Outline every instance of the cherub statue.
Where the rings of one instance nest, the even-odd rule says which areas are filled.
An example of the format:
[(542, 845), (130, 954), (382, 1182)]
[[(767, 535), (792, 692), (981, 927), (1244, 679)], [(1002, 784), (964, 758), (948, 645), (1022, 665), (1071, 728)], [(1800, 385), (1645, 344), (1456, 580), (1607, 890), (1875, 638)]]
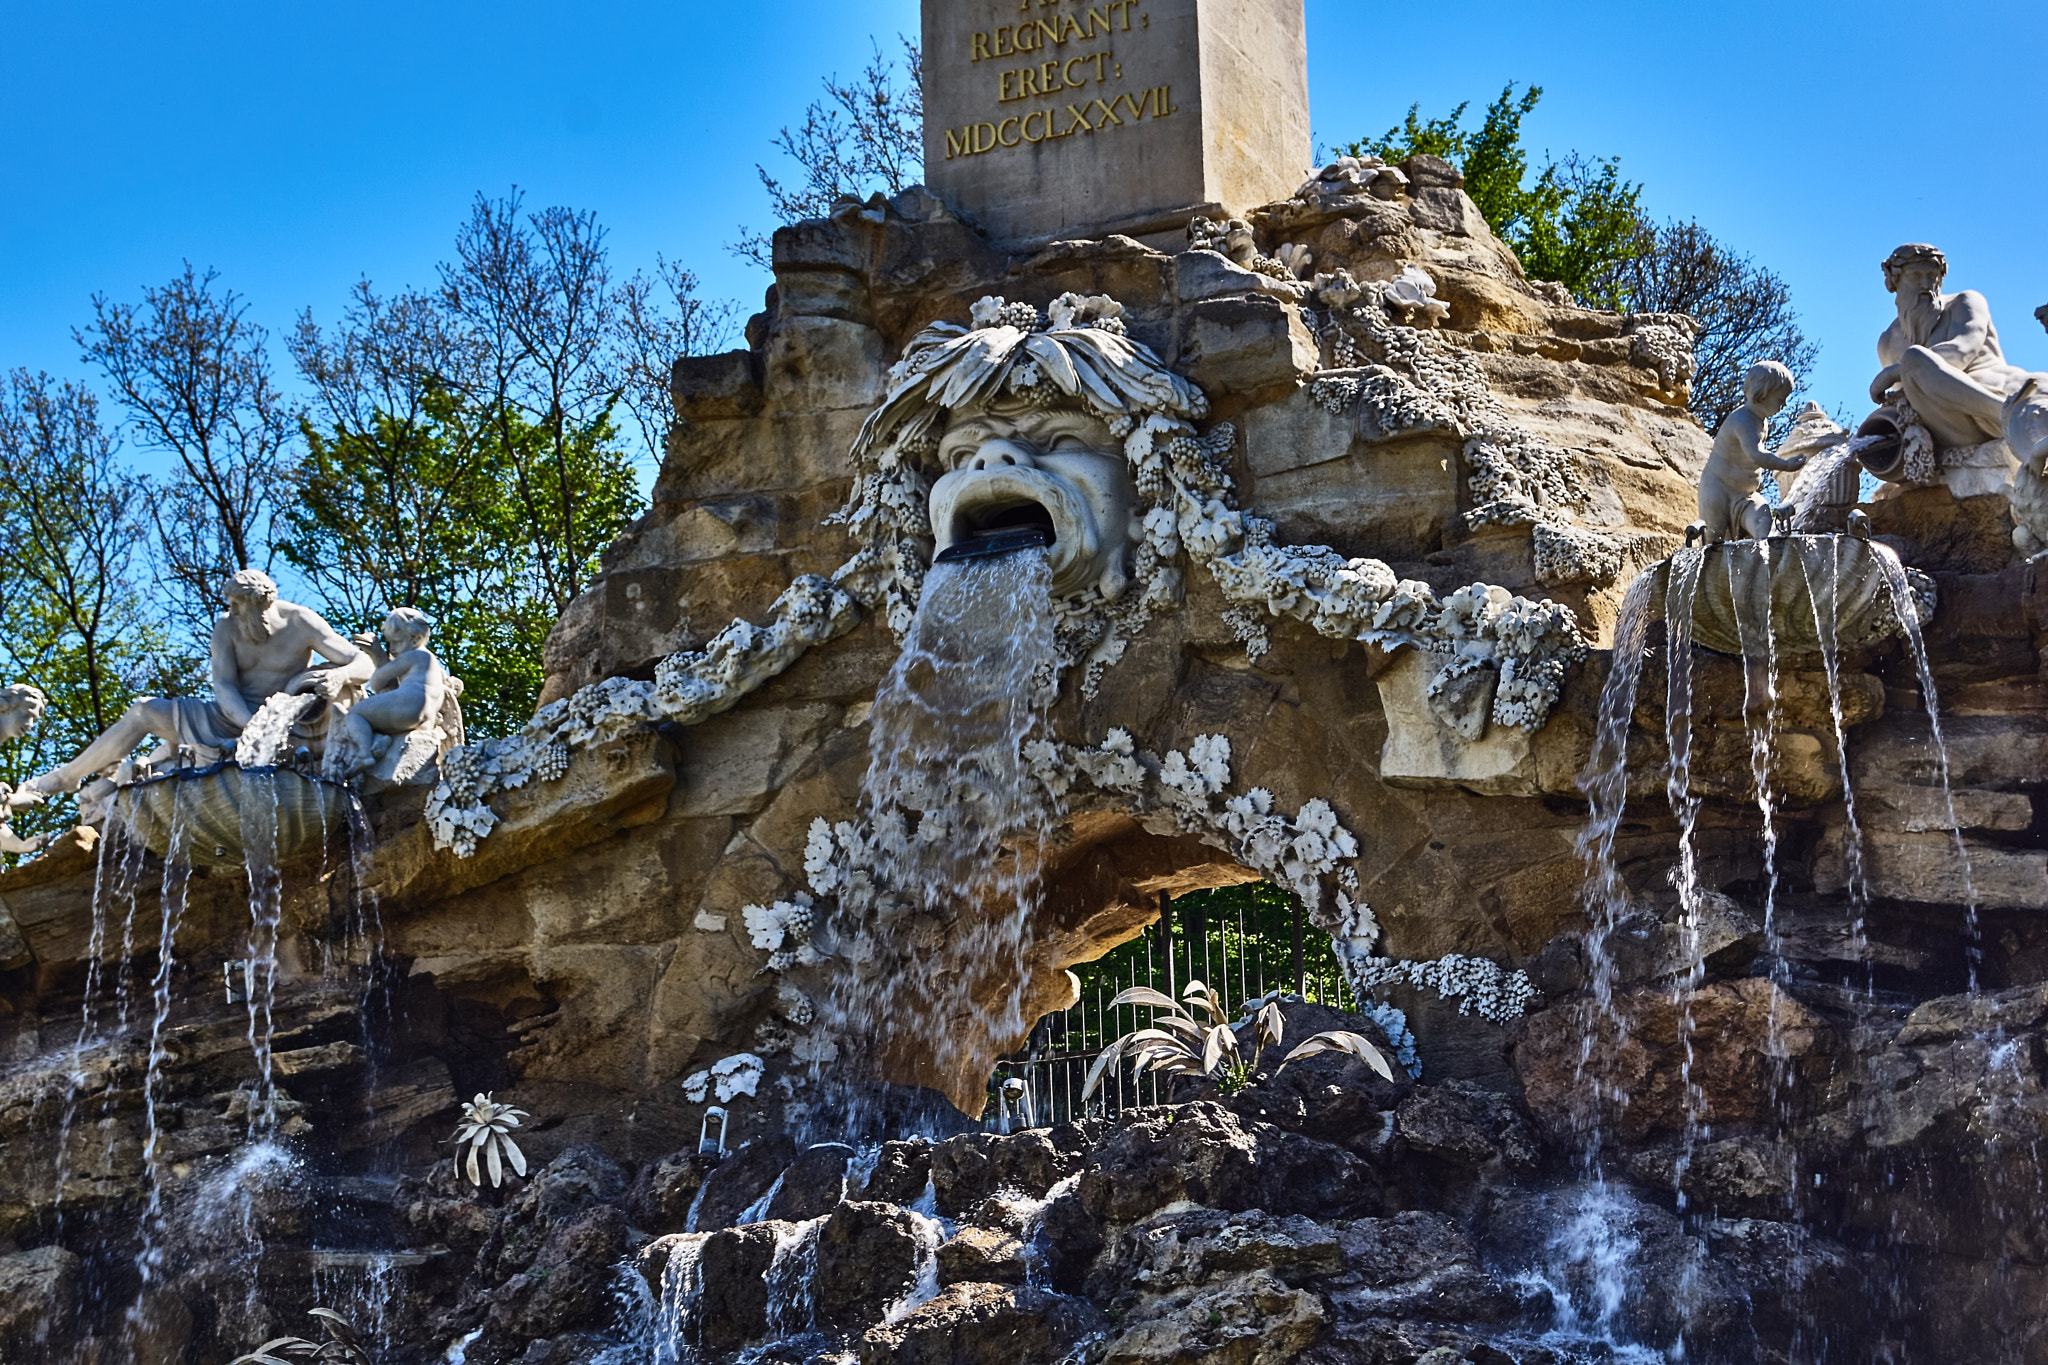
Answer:
[(1767, 537), (1772, 531), (1773, 509), (1761, 495), (1761, 469), (1796, 471), (1805, 466), (1805, 457), (1782, 458), (1765, 449), (1763, 439), (1769, 420), (1783, 409), (1797, 383), (1789, 369), (1779, 362), (1765, 361), (1751, 366), (1744, 379), (1745, 403), (1722, 421), (1702, 475), (1698, 506), (1706, 541)]
[[(42, 715), (46, 705), (45, 695), (37, 688), (23, 683), (0, 688), (0, 744), (11, 742), (35, 727)], [(28, 787), (16, 792), (5, 783), (0, 783), (0, 854), (26, 854), (39, 851), (47, 836), (39, 835), (24, 839), (15, 835), (6, 819), (14, 810), (29, 808), (44, 799), (43, 794)]]
[(352, 779), (368, 771), (377, 762), (376, 735), (402, 736), (431, 727), (446, 730), (445, 718), (460, 687), (427, 646), (435, 622), (417, 608), (401, 607), (389, 612), (381, 628), (388, 653), (364, 637), (357, 637), (378, 664), (367, 681), (368, 694), (352, 705), (329, 740), (329, 770)]

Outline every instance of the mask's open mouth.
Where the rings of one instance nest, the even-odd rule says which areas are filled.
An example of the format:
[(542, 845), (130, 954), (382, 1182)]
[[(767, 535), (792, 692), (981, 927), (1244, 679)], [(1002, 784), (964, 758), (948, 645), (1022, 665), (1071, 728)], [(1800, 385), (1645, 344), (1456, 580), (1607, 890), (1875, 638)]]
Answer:
[(1067, 480), (1042, 469), (1009, 467), (999, 469), (955, 471), (938, 479), (928, 500), (937, 561), (1005, 554), (1025, 548), (1043, 547), (1047, 552), (1054, 596), (1081, 590), (1100, 573), (1098, 532), (1084, 495)]
[(1058, 540), (1056, 524), (1050, 512), (1039, 503), (1027, 500), (960, 511), (952, 543), (941, 549), (935, 557), (935, 562), (999, 555), (1023, 549), (1049, 547)]

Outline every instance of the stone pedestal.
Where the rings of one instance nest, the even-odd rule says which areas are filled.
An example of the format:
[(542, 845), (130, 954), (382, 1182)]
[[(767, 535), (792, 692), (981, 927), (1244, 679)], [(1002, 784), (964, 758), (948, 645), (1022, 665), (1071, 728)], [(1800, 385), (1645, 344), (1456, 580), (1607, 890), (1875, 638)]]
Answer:
[(1196, 213), (1236, 212), (1286, 196), (1303, 180), (1311, 164), (1302, 0), (924, 0), (925, 183), (946, 203), (1003, 243), (1020, 243), (1121, 232), (1139, 236), (1177, 229)]

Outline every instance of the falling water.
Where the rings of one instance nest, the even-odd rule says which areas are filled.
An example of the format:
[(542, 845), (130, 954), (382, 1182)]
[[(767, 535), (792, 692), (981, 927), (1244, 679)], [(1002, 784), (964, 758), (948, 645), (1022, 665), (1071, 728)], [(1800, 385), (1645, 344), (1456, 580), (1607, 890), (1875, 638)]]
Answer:
[(276, 854), (278, 823), (276, 773), (271, 770), (243, 770), (238, 811), (248, 883), (249, 933), (247, 944), (247, 1033), (256, 1069), (248, 1105), (249, 1141), (261, 1143), (275, 1132), (276, 1096), (272, 1064), (273, 1012), (278, 964), (278, 930), (281, 919), (282, 881)]
[[(881, 893), (876, 926), (887, 939), (900, 927), (909, 970), (855, 981), (843, 972), (836, 1007), (841, 1020), (860, 1026), (882, 1018), (927, 1040), (939, 1068), (948, 1067), (963, 1012), (984, 1036), (1011, 1037), (1023, 1028), (1021, 1001), (1038, 851), (1052, 831), (1056, 812), (1050, 796), (1025, 762), (1024, 745), (1041, 729), (1053, 692), (1054, 641), (1046, 553), (1034, 549), (933, 565), (899, 659), (875, 697), (862, 804), (872, 828), (873, 877)], [(942, 963), (911, 942), (924, 916), (949, 924)]]
[(1697, 869), (1696, 826), (1702, 802), (1691, 787), (1693, 676), (1693, 619), (1700, 575), (1705, 563), (1705, 549), (1687, 548), (1672, 556), (1668, 573), (1665, 606), (1667, 679), (1666, 734), (1669, 757), (1666, 796), (1679, 824), (1679, 851), (1672, 877), (1679, 901), (1680, 946), (1689, 969), (1673, 981), (1672, 996), (1679, 1027), (1680, 1073), (1686, 1119), (1681, 1145), (1674, 1164), (1673, 1187), (1677, 1210), (1683, 1214), (1688, 1204), (1684, 1183), (1702, 1130), (1705, 1096), (1693, 1075), (1695, 1024), (1692, 1002), (1704, 976)]
[[(92, 921), (86, 954), (86, 975), (79, 1026), (66, 1071), (65, 1097), (59, 1127), (54, 1212), (61, 1230), (66, 1190), (71, 1176), (70, 1145), (82, 1093), (89, 1080), (100, 1080), (100, 1108), (104, 1114), (114, 1089), (114, 1064), (111, 1055), (89, 1076), (85, 1064), (87, 1053), (109, 1048), (108, 1039), (100, 1032), (98, 1012), (111, 920), (117, 909), (123, 918), (121, 951), (111, 967), (119, 1020), (113, 1032), (116, 1048), (126, 1032), (129, 996), (129, 975), (143, 851), (139, 843), (125, 838), (118, 822), (109, 822), (98, 844), (91, 909)], [(96, 1166), (105, 1166), (107, 1153), (103, 1150)]]
[[(1747, 622), (1739, 604), (1733, 615), (1744, 673), (1744, 727), (1750, 743), (1751, 773), (1762, 823), (1765, 891), (1763, 929), (1768, 950), (1776, 957), (1779, 937), (1775, 914), (1779, 879), (1777, 861), (1778, 831), (1771, 773), (1779, 721), (1779, 684), (1774, 634), (1767, 610), (1760, 621)], [(1740, 604), (1741, 596), (1737, 572), (1737, 557), (1746, 550), (1757, 555), (1763, 575), (1768, 580), (1772, 540), (1730, 542), (1723, 548), (1731, 601)], [(1752, 641), (1752, 631), (1760, 632), (1760, 641)]]
[(1938, 696), (1915, 605), (1916, 595), (1901, 563), (1888, 547), (1873, 544), (1873, 559), (1886, 580), (1895, 616), (1908, 643), (1929, 724), (1946, 821), (1956, 851), (1965, 889), (1968, 977), (1968, 992), (1977, 993), (1981, 948), (1978, 941), (1978, 905), (1969, 856), (1954, 809), (1950, 779), (1950, 766), (1939, 718)]
[[(1614, 853), (1627, 799), (1627, 743), (1646, 647), (1656, 575), (1645, 573), (1633, 580), (1621, 605), (1615, 628), (1611, 671), (1602, 692), (1593, 749), (1579, 782), (1592, 810), (1576, 846), (1588, 869), (1585, 897), (1590, 922), (1585, 941), (1593, 999), (1618, 1051), (1626, 1039), (1627, 1021), (1613, 1006), (1614, 966), (1607, 939), (1633, 906)], [(1621, 1273), (1634, 1249), (1611, 1214), (1612, 1199), (1603, 1169), (1602, 1102), (1626, 1106), (1626, 1090), (1594, 1073), (1594, 1049), (1599, 1029), (1586, 1029), (1574, 1079), (1592, 1101), (1583, 1109), (1580, 1159), (1583, 1176), (1576, 1214), (1566, 1222), (1551, 1250), (1558, 1272), (1550, 1276), (1557, 1306), (1556, 1332), (1569, 1338), (1595, 1337), (1613, 1346), (1624, 1289)], [(1590, 1315), (1581, 1309), (1570, 1289), (1578, 1268), (1591, 1274)]]
[[(1862, 838), (1848, 756), (1847, 733), (1841, 699), (1838, 621), (1840, 582), (1840, 538), (1831, 536), (1824, 539), (1803, 538), (1795, 541), (1812, 610), (1825, 672), (1836, 752), (1841, 774), (1845, 816), (1843, 848), (1846, 890), (1851, 914), (1851, 943), (1865, 965), (1865, 991), (1872, 990), (1874, 965), (1869, 954), (1866, 923), (1868, 900)], [(1826, 571), (1824, 590), (1815, 580), (1815, 571), (1825, 551)]]
[(129, 1311), (129, 1321), (140, 1327), (149, 1302), (149, 1288), (161, 1267), (165, 1171), (159, 1155), (163, 1137), (158, 1111), (162, 1067), (171, 1058), (165, 1036), (172, 1003), (171, 979), (175, 961), (175, 945), (185, 908), (191, 870), (188, 818), (190, 804), (175, 793), (160, 890), (161, 913), (158, 964), (153, 983), (154, 1012), (144, 1084), (145, 1139), (143, 1157), (148, 1194), (141, 1225), (142, 1247), (136, 1258), (143, 1288)]

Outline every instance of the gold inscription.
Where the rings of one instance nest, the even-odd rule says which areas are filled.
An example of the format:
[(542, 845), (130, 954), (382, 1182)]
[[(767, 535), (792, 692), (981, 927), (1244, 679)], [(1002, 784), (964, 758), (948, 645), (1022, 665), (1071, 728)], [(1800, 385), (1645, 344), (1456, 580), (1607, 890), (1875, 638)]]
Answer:
[(1067, 102), (1062, 110), (1041, 109), (995, 122), (974, 123), (945, 131), (946, 160), (985, 154), (999, 147), (1013, 147), (1025, 143), (1035, 144), (1083, 133), (1089, 134), (1149, 119), (1155, 121), (1177, 112), (1167, 85), (1145, 90), (1135, 97), (1126, 92), (1109, 101), (1097, 97), (1085, 106)]

